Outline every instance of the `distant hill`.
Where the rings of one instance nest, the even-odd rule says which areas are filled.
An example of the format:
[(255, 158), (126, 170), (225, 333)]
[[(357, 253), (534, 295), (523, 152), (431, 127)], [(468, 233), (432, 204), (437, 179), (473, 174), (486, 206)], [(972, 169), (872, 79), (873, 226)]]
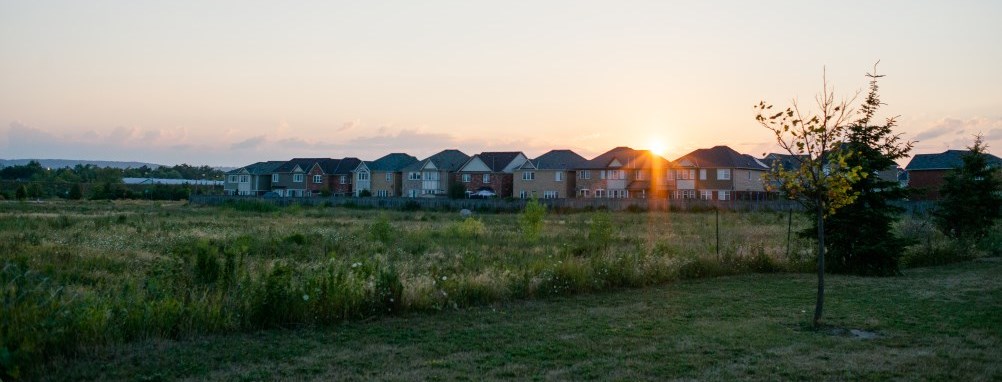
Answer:
[(42, 167), (53, 168), (74, 167), (78, 164), (83, 165), (93, 165), (99, 167), (124, 168), (138, 168), (144, 166), (154, 169), (161, 167), (163, 165), (141, 162), (115, 161), (87, 160), (57, 159), (14, 159), (8, 160), (0, 159), (0, 168), (12, 166), (19, 166), (28, 164), (32, 160), (38, 161)]

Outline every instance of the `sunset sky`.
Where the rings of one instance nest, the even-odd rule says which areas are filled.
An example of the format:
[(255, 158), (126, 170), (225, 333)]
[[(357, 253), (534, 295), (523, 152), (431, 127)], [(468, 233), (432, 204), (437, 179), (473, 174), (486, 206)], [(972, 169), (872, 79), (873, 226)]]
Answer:
[(763, 100), (785, 107), (795, 96), (805, 105), (820, 91), (824, 67), (837, 94), (849, 97), (867, 86), (865, 75), (880, 59), (882, 116), (900, 115), (898, 131), (917, 143), (914, 154), (964, 148), (981, 131), (995, 155), (1002, 153), (1002, 1), (759, 1), (364, 1), (342, 2), (214, 1), (0, 1), (0, 158), (54, 158), (143, 161), (170, 165), (181, 163), (238, 166), (261, 160), (281, 160), (299, 156), (376, 158), (390, 152), (406, 152), (421, 158), (448, 147), (471, 154), (487, 150), (523, 151), (532, 158), (552, 148), (570, 148), (589, 158), (617, 145), (643, 149), (663, 144), (670, 160), (697, 148), (724, 144), (754, 156), (777, 150), (770, 133), (755, 123), (753, 105)]

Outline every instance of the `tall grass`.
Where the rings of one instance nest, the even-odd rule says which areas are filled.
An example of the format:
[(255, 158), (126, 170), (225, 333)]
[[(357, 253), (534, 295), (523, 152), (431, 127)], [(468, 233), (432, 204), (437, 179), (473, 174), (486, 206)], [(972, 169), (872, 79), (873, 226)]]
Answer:
[[(408, 311), (445, 310), (492, 302), (660, 284), (683, 278), (808, 269), (813, 262), (812, 243), (796, 238), (786, 258), (786, 215), (770, 213), (721, 213), (721, 255), (717, 257), (712, 213), (590, 213), (542, 216), (538, 237), (527, 236), (518, 215), (486, 215), (463, 219), (456, 214), (419, 211), (381, 211), (315, 207), (274, 210), (258, 205), (231, 205), (214, 208), (192, 207), (182, 203), (167, 204), (90, 202), (42, 205), (0, 204), (0, 286), (3, 298), (0, 313), (0, 367), (5, 377), (16, 377), (51, 355), (72, 353), (87, 346), (150, 338), (175, 338), (197, 334), (332, 323)], [(798, 218), (794, 230), (809, 223)]]

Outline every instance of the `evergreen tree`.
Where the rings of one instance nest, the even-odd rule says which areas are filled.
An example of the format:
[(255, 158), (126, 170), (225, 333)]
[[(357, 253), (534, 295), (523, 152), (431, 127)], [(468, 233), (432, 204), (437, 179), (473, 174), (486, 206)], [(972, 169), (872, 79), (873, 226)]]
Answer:
[[(896, 124), (895, 118), (889, 118), (881, 125), (872, 125), (871, 121), (881, 105), (878, 94), (878, 80), (882, 75), (866, 74), (870, 79), (869, 92), (859, 111), (861, 118), (849, 126), (842, 148), (852, 153), (845, 159), (849, 167), (858, 167), (862, 176), (851, 185), (855, 199), (826, 218), (826, 262), (831, 272), (876, 276), (891, 276), (899, 274), (899, 258), (905, 247), (911, 244), (909, 240), (900, 237), (893, 232), (892, 226), (903, 209), (889, 204), (893, 200), (901, 199), (906, 195), (896, 180), (884, 180), (877, 177), (878, 172), (896, 168), (896, 160), (906, 157), (914, 142), (904, 142), (892, 131)], [(816, 236), (816, 227), (805, 231), (805, 236)]]
[(26, 185), (22, 185), (16, 189), (15, 196), (17, 200), (23, 200), (27, 198), (28, 196), (28, 191)]
[(80, 184), (79, 183), (75, 183), (71, 188), (68, 193), (68, 199), (73, 200), (80, 200), (82, 197), (82, 188)]
[(962, 158), (963, 165), (946, 176), (945, 182), (940, 191), (942, 197), (933, 213), (935, 221), (940, 230), (950, 237), (966, 242), (977, 242), (988, 234), (1002, 214), (1002, 180), (999, 179), (997, 166), (992, 166), (986, 153), (987, 147), (984, 143), (982, 135), (977, 135), (974, 144)]

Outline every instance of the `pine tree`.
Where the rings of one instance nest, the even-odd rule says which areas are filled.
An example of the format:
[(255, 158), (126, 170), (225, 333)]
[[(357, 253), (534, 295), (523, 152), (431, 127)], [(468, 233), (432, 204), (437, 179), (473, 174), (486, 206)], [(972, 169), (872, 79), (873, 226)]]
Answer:
[(935, 221), (940, 230), (949, 236), (965, 243), (977, 242), (988, 234), (1002, 214), (1002, 183), (997, 174), (998, 168), (990, 163), (982, 135), (977, 135), (974, 144), (962, 158), (963, 162), (962, 166), (946, 176), (945, 182), (940, 191), (942, 197), (933, 213)]

